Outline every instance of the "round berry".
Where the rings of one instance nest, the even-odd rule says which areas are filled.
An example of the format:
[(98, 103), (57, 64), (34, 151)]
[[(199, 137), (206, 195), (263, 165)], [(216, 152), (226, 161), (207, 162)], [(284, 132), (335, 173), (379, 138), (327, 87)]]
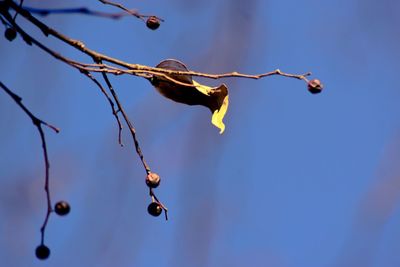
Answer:
[(158, 29), (160, 25), (160, 21), (157, 17), (153, 16), (151, 16), (147, 19), (146, 24), (146, 25), (149, 29), (154, 30)]
[(308, 81), (308, 88), (309, 92), (313, 94), (317, 94), (321, 92), (323, 88), (323, 86), (320, 80), (316, 79), (315, 79)]
[(162, 208), (160, 204), (156, 202), (151, 202), (153, 203), (150, 203), (147, 209), (149, 214), (156, 217), (160, 215), (162, 212)]
[(16, 30), (13, 28), (7, 28), (5, 31), (4, 35), (7, 40), (11, 42), (12, 41), (16, 38), (17, 34)]
[(50, 249), (46, 246), (43, 244), (40, 245), (36, 248), (35, 253), (36, 257), (41, 260), (44, 260), (48, 258), (50, 254)]
[(158, 174), (150, 172), (147, 176), (146, 178), (146, 182), (147, 186), (151, 188), (155, 188), (159, 186), (160, 182), (160, 176)]
[(57, 215), (63, 216), (67, 215), (70, 211), (70, 205), (65, 201), (60, 201), (55, 204), (55, 208), (54, 209)]

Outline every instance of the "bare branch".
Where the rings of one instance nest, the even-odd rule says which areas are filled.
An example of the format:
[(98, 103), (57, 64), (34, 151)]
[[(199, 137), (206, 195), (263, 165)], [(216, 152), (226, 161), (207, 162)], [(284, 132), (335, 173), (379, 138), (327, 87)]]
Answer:
[(9, 0), (6, 0), (10, 7), (18, 11), (19, 13), (36, 26), (46, 35), (51, 35), (65, 43), (72, 46), (78, 50), (84, 53), (92, 58), (96, 59), (96, 62), (103, 61), (111, 63), (124, 68), (123, 69), (101, 64), (86, 64), (70, 60), (65, 61), (65, 58), (60, 58), (60, 54), (51, 54), (55, 57), (69, 64), (72, 63), (74, 67), (92, 72), (103, 72), (112, 73), (117, 75), (124, 74), (130, 74), (147, 78), (151, 78), (151, 75), (156, 75), (171, 79), (178, 84), (179, 82), (167, 76), (172, 74), (179, 75), (188, 75), (213, 79), (218, 79), (232, 77), (252, 79), (259, 79), (275, 75), (302, 80), (308, 82), (307, 76), (312, 74), (309, 72), (302, 74), (292, 74), (284, 72), (278, 69), (268, 72), (254, 75), (235, 72), (217, 74), (213, 74), (191, 71), (177, 71), (151, 67), (138, 64), (132, 64), (97, 52), (86, 47), (83, 42), (72, 39), (52, 29), (34, 17), (28, 12), (21, 8), (13, 2)]
[(29, 117), (32, 121), (32, 122), (37, 128), (39, 132), (41, 140), (45, 164), (45, 184), (44, 189), (46, 193), (47, 203), (47, 212), (43, 223), (40, 229), (41, 233), (41, 244), (44, 244), (44, 240), (46, 227), (51, 213), (53, 211), (51, 202), (49, 186), (49, 182), (50, 178), (49, 171), (50, 166), (48, 156), (46, 141), (45, 136), (42, 125), (44, 125), (48, 127), (57, 133), (60, 131), (58, 128), (36, 117), (22, 102), (22, 98), (13, 92), (9, 89), (0, 81), (0, 88), (2, 88), (17, 104)]
[[(120, 144), (122, 144), (121, 138), (121, 134), (122, 126), (118, 117), (114, 107), (114, 103), (112, 103), (111, 99), (106, 92), (99, 82), (87, 71), (83, 68), (79, 62), (76, 62), (62, 56), (56, 52), (43, 45), (21, 29), (16, 23), (11, 20), (10, 22), (15, 28), (23, 37), (28, 42), (36, 45), (43, 50), (50, 54), (54, 57), (78, 69), (85, 75), (95, 82), (97, 86), (99, 86), (101, 90), (105, 95), (109, 101), (111, 106), (113, 110), (113, 114), (116, 116), (119, 128), (119, 136)], [(148, 165), (145, 160), (138, 141), (136, 135), (136, 131), (124, 110), (119, 100), (117, 95), (104, 71), (103, 76), (116, 103), (118, 107), (118, 109), (122, 114), (130, 130), (134, 143), (136, 151), (139, 156), (147, 174), (150, 173), (150, 169)], [(11, 19), (10, 15), (7, 13), (2, 15), (8, 20)], [(98, 58), (93, 56), (94, 60), (98, 60)]]
[(110, 97), (105, 90), (97, 80), (87, 71), (85, 69), (80, 67), (80, 63), (67, 58), (54, 51), (47, 47), (42, 44), (25, 32), (16, 24), (12, 20), (13, 27), (23, 36), (24, 40), (29, 43), (34, 44), (57, 59), (68, 64), (69, 65), (79, 70), (83, 74), (92, 80), (98, 86), (109, 102), (112, 109), (112, 112), (117, 121), (119, 132), (118, 137), (118, 141), (121, 146), (123, 146), (122, 139), (122, 125), (118, 116), (118, 112), (115, 108), (113, 103)]
[(34, 125), (42, 124), (48, 127), (57, 133), (59, 133), (60, 129), (44, 121), (39, 119), (27, 108), (22, 103), (22, 98), (13, 92), (9, 89), (0, 81), (0, 86), (20, 107), (31, 119)]
[[(186, 75), (211, 79), (232, 78), (260, 79), (271, 76), (281, 76), (301, 80), (307, 83), (310, 92), (317, 93), (321, 91), (322, 85), (319, 80), (314, 80), (310, 81), (306, 78), (312, 73), (296, 74), (287, 73), (277, 69), (272, 71), (259, 74), (248, 74), (240, 73), (235, 71), (226, 73), (212, 74), (193, 71), (180, 71), (129, 63), (100, 53), (89, 48), (82, 42), (71, 38), (51, 28), (33, 16), (29, 11), (34, 12), (43, 16), (53, 13), (78, 13), (116, 18), (112, 14), (93, 11), (85, 8), (71, 9), (45, 10), (34, 10), (26, 8), (22, 8), (22, 0), (20, 6), (11, 0), (2, 0), (0, 4), (7, 8), (0, 8), (0, 17), (3, 24), (13, 27), (22, 37), (25, 42), (29, 45), (35, 45), (53, 57), (73, 67), (89, 78), (96, 84), (107, 99), (118, 124), (119, 134), (119, 142), (122, 146), (122, 125), (118, 113), (121, 112), (131, 134), (136, 152), (140, 159), (148, 176), (152, 172), (145, 160), (137, 138), (136, 131), (119, 100), (118, 96), (109, 79), (108, 74), (119, 75), (127, 74), (149, 79), (156, 77), (162, 77), (174, 83), (185, 86), (196, 86), (179, 81), (173, 78), (172, 75)], [(90, 57), (95, 63), (85, 63), (76, 61), (66, 57), (51, 49), (35, 39), (23, 30), (15, 21), (9, 13), (8, 8), (12, 8), (18, 14), (26, 19), (32, 24), (42, 31), (45, 36), (52, 36), (59, 40), (67, 45), (71, 46)], [(46, 165), (46, 185), (45, 189), (48, 197), (48, 212), (44, 223), (42, 227), (42, 244), (44, 237), (44, 231), (51, 211), (50, 198), (48, 187), (48, 162), (46, 145), (41, 124), (52, 127), (41, 121), (37, 125), (42, 140)], [(123, 5), (106, 0), (97, 0), (102, 3), (116, 7), (122, 10), (127, 14), (132, 15), (144, 21), (143, 19), (151, 16), (142, 15), (134, 11), (127, 9)], [(153, 187), (149, 186), (152, 203), (156, 202), (165, 212), (166, 219), (168, 219), (167, 213), (168, 209), (159, 201), (153, 191)], [(101, 73), (111, 95), (111, 97), (102, 85), (91, 73)], [(149, 28), (154, 29), (148, 25)]]
[(193, 71), (179, 71), (160, 68), (150, 67), (141, 65), (136, 69), (123, 69), (106, 64), (88, 64), (80, 63), (80, 66), (86, 70), (92, 72), (104, 72), (111, 73), (117, 75), (125, 74), (129, 74), (142, 77), (147, 79), (152, 77), (153, 75), (157, 76), (161, 76), (177, 84), (187, 86), (193, 86), (193, 85), (184, 83), (176, 80), (170, 77), (171, 74), (184, 76), (186, 75), (207, 78), (212, 79), (231, 78), (235, 78), (260, 79), (271, 76), (280, 76), (302, 80), (307, 83), (308, 81), (307, 77), (313, 73), (309, 72), (302, 74), (294, 74), (283, 72), (279, 69), (274, 70), (269, 72), (258, 74), (245, 74), (237, 72), (233, 72), (216, 74), (211, 74)]
[[(132, 123), (127, 115), (124, 110), (121, 103), (120, 102), (118, 96), (109, 79), (106, 73), (102, 73), (103, 78), (107, 85), (114, 99), (114, 100), (123, 116), (126, 123), (131, 133), (136, 151), (141, 160), (141, 161), (148, 176), (151, 172), (150, 168), (146, 162), (144, 158), (144, 156), (141, 150), (140, 146), (136, 133), (136, 131)], [(167, 215), (168, 210), (167, 207), (158, 200), (152, 188), (149, 185), (150, 191), (150, 195), (153, 200), (154, 198), (164, 211), (166, 220), (168, 220), (168, 213)], [(101, 62), (97, 62), (100, 63), (101, 65)]]

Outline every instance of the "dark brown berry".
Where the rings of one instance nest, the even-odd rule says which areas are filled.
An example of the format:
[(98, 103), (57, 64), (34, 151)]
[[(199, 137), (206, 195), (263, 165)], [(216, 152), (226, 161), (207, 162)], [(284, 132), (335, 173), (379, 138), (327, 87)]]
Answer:
[(146, 25), (149, 29), (154, 30), (158, 29), (160, 25), (160, 21), (157, 17), (153, 16), (151, 16), (147, 19), (146, 24)]
[(38, 259), (43, 260), (47, 259), (50, 255), (50, 249), (46, 246), (43, 244), (42, 244), (38, 246), (35, 251), (35, 254)]
[(158, 174), (154, 173), (152, 173), (152, 172), (148, 174), (146, 178), (146, 182), (147, 186), (151, 188), (155, 188), (159, 186), (160, 182), (160, 176)]
[(55, 208), (54, 209), (57, 215), (63, 216), (67, 215), (70, 211), (70, 206), (67, 202), (63, 201), (60, 201), (55, 204)]
[(13, 28), (7, 28), (5, 31), (4, 35), (7, 40), (11, 42), (12, 41), (16, 38), (17, 34), (16, 30)]
[(323, 86), (320, 80), (316, 79), (315, 79), (308, 81), (308, 88), (309, 92), (313, 94), (317, 94), (321, 92), (323, 88)]
[(160, 204), (156, 202), (151, 202), (153, 203), (150, 203), (147, 209), (149, 214), (156, 217), (160, 215), (162, 212), (162, 208)]

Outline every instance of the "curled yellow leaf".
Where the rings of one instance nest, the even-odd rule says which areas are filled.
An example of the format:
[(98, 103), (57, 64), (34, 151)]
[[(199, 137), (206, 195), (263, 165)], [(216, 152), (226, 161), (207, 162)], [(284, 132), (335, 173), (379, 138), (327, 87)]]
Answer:
[(224, 84), (214, 88), (200, 84), (193, 80), (193, 84), (194, 84), (197, 90), (210, 97), (207, 106), (211, 111), (213, 115), (212, 116), (211, 123), (220, 129), (220, 134), (224, 133), (225, 128), (225, 124), (223, 123), (223, 119), (227, 111), (229, 103), (229, 99), (228, 92), (226, 85)]

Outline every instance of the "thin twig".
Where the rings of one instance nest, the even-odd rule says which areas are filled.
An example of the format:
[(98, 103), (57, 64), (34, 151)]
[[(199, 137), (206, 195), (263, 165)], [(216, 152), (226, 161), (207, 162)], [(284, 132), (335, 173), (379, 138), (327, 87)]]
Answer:
[(139, 13), (135, 10), (131, 10), (125, 7), (121, 4), (113, 2), (106, 0), (99, 0), (100, 2), (104, 4), (113, 6), (118, 8), (133, 16), (142, 20), (145, 21), (145, 18), (151, 17), (152, 16), (157, 18), (161, 21), (165, 21), (164, 20), (156, 16), (150, 15), (144, 15)]
[(163, 203), (159, 201), (154, 192), (153, 188), (149, 187), (149, 194), (152, 199), (153, 203), (154, 201), (158, 203), (164, 211), (165, 215), (165, 219), (168, 220), (168, 209)]
[(211, 74), (192, 71), (178, 71), (166, 69), (142, 66), (138, 69), (123, 69), (109, 65), (105, 64), (88, 64), (80, 63), (80, 66), (87, 71), (94, 72), (105, 72), (117, 75), (125, 74), (129, 74), (142, 77), (147, 79), (153, 76), (160, 76), (177, 84), (185, 86), (193, 86), (193, 85), (181, 82), (175, 79), (171, 78), (170, 74), (171, 75), (191, 76), (200, 77), (211, 79), (231, 78), (235, 78), (260, 79), (271, 76), (280, 76), (302, 80), (307, 83), (308, 81), (307, 77), (313, 73), (309, 72), (302, 74), (294, 74), (283, 72), (279, 69), (274, 70), (269, 72), (254, 75), (235, 72), (224, 73), (218, 74)]
[(35, 125), (40, 124), (42, 124), (48, 127), (57, 133), (59, 133), (60, 129), (44, 121), (39, 119), (28, 110), (22, 103), (22, 98), (16, 94), (14, 93), (9, 89), (0, 81), (0, 86), (7, 94), (13, 98), (13, 99), (23, 110), (32, 120), (32, 121)]
[(82, 73), (92, 80), (99, 88), (103, 94), (107, 99), (110, 105), (112, 110), (112, 114), (113, 114), (118, 124), (118, 141), (121, 146), (123, 146), (122, 137), (122, 130), (123, 128), (120, 119), (118, 115), (118, 111), (115, 109), (115, 105), (111, 98), (107, 92), (101, 84), (91, 73), (84, 71), (82, 71)]
[(0, 81), (0, 86), (17, 104), (28, 116), (32, 121), (32, 122), (37, 128), (39, 132), (41, 140), (45, 164), (45, 184), (44, 189), (46, 193), (47, 203), (47, 212), (43, 223), (40, 229), (41, 235), (41, 244), (44, 244), (45, 231), (51, 212), (53, 211), (51, 202), (49, 184), (50, 176), (49, 172), (50, 166), (48, 157), (47, 146), (45, 136), (42, 125), (44, 125), (48, 127), (57, 133), (60, 131), (58, 128), (36, 117), (22, 102), (22, 98), (13, 92), (9, 89)]
[(141, 161), (146, 172), (147, 175), (151, 172), (150, 168), (146, 162), (144, 158), (144, 156), (142, 152), (136, 135), (136, 131), (134, 127), (126, 113), (122, 105), (119, 100), (118, 96), (111, 83), (106, 73), (102, 73), (103, 78), (107, 85), (120, 112), (121, 112), (124, 119), (131, 133), (133, 140), (136, 152), (138, 155)]
[(9, 27), (9, 23), (6, 21), (0, 16), (0, 20), (4, 26)]
[[(20, 7), (22, 7), (24, 0), (20, 0), (19, 8)], [(18, 13), (19, 12), (16, 12), (13, 19), (15, 21), (17, 17)]]

